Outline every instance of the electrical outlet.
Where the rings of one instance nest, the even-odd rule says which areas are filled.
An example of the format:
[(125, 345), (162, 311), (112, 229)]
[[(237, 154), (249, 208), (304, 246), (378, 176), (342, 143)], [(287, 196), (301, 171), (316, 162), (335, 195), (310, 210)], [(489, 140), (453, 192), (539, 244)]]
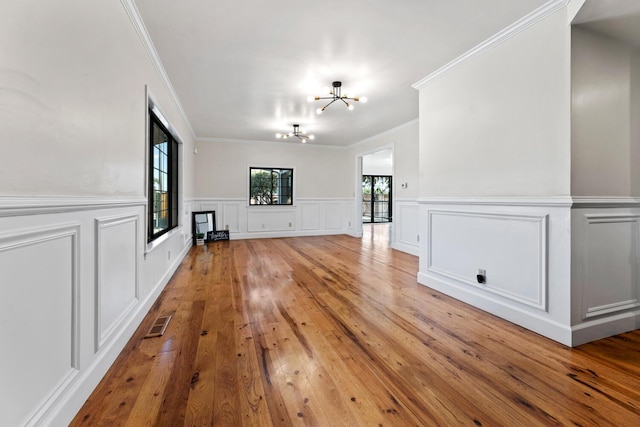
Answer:
[(168, 251), (168, 260), (172, 259), (171, 258), (171, 253), (172, 252)]
[(227, 225), (229, 224), (225, 225), (225, 230), (229, 230), (229, 225)]
[(482, 269), (479, 269), (478, 271), (477, 278), (477, 282), (481, 284), (485, 284), (486, 282), (486, 270)]
[(289, 227), (292, 227), (292, 222), (289, 222)]

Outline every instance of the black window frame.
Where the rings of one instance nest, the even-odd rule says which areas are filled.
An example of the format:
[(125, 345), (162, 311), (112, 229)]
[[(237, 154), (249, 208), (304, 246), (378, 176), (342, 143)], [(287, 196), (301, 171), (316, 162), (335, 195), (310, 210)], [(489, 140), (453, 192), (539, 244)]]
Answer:
[[(148, 170), (147, 237), (147, 243), (150, 243), (175, 228), (179, 225), (178, 205), (179, 191), (179, 141), (167, 127), (154, 111), (151, 107), (149, 110), (149, 134), (148, 147), (149, 151)], [(166, 192), (166, 208), (160, 211), (166, 211), (167, 217), (167, 225), (157, 230), (155, 226), (157, 218), (155, 214), (159, 212), (156, 208), (158, 205), (154, 196), (156, 192), (154, 174), (157, 169), (167, 177)], [(154, 150), (159, 141), (155, 141), (156, 136), (155, 129), (156, 127), (167, 136), (167, 166), (166, 171), (157, 168), (154, 159)]]
[[(249, 206), (294, 206), (294, 168), (288, 167), (257, 167), (251, 166), (249, 169), (249, 195), (248, 200)], [(272, 190), (269, 196), (271, 200), (271, 203), (257, 203), (254, 197), (255, 194), (253, 190), (254, 186), (253, 175), (254, 177), (253, 170), (268, 172), (271, 180), (269, 188), (274, 189), (274, 172), (277, 171), (283, 172), (290, 171), (290, 181), (289, 192), (284, 194), (277, 194), (275, 198)], [(289, 196), (289, 201), (285, 203), (281, 202), (283, 196)]]

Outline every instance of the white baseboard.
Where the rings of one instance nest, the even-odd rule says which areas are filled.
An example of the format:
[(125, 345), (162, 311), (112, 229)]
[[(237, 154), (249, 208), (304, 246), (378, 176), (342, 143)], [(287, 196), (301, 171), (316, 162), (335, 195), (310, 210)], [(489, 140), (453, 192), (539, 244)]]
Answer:
[(572, 331), (568, 326), (562, 325), (552, 320), (525, 310), (519, 309), (512, 304), (508, 304), (502, 301), (500, 297), (485, 293), (464, 285), (447, 282), (431, 274), (418, 272), (418, 283), (440, 292), (511, 322), (568, 346), (572, 346)]

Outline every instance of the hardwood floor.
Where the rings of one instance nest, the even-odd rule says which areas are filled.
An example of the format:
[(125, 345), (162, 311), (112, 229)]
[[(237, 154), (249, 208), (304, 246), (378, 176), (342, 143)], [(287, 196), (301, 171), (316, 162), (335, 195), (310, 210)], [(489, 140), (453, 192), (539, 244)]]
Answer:
[[(640, 425), (640, 330), (570, 349), (416, 283), (418, 258), (389, 249), (386, 240), (365, 233), (363, 240), (342, 236), (226, 241), (192, 249), (135, 335), (73, 421), (72, 426), (158, 425), (275, 426), (301, 425), (318, 426), (442, 426)], [(174, 315), (163, 337), (142, 339), (157, 315)]]

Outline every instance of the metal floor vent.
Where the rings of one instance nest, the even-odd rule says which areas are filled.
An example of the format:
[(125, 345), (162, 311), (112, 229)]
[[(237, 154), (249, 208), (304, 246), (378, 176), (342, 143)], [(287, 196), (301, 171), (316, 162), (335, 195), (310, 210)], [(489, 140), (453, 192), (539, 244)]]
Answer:
[(156, 318), (153, 324), (144, 338), (158, 337), (163, 335), (166, 329), (171, 318), (171, 314), (167, 316), (161, 316)]

